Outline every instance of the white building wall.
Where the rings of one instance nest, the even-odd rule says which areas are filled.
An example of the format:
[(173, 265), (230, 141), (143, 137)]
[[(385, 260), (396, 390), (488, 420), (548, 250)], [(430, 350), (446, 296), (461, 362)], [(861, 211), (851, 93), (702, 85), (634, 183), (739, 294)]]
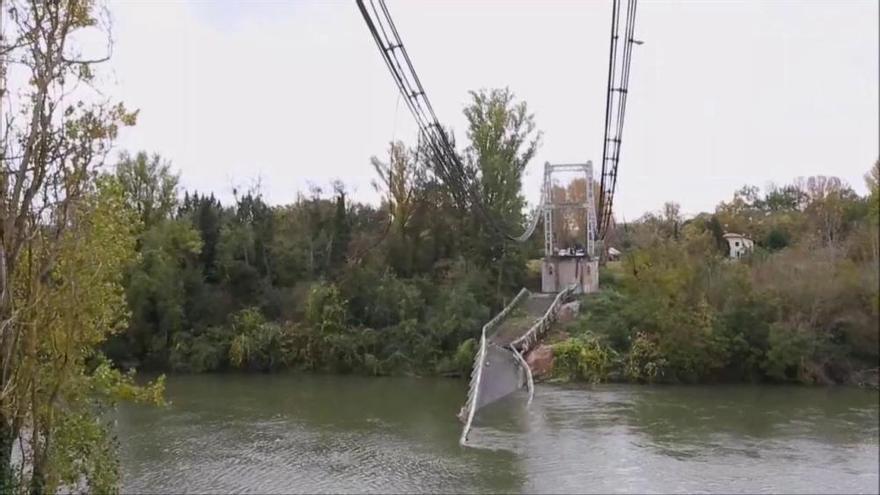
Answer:
[(727, 237), (726, 239), (729, 244), (729, 256), (733, 259), (738, 259), (752, 251), (754, 247), (754, 241), (744, 237)]

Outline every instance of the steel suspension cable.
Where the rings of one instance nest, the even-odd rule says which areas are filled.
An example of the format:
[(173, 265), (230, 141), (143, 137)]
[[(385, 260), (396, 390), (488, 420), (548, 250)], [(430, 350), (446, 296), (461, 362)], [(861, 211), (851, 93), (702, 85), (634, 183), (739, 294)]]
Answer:
[(632, 48), (634, 43), (634, 31), (637, 0), (628, 0), (624, 30), (624, 43), (622, 51), (618, 51), (620, 15), (620, 7), (618, 0), (614, 0), (612, 8), (612, 21), (609, 57), (609, 70), (606, 103), (605, 136), (603, 143), (603, 158), (600, 185), (599, 210), (599, 238), (605, 238), (612, 219), (612, 208), (618, 174), (622, 136), (624, 125), (629, 78), (631, 67)]
[[(450, 189), (459, 205), (466, 206), (466, 193), (462, 192), (465, 186), (462, 173), (457, 170), (457, 159), (442, 128), (439, 124), (417, 76), (412, 69), (412, 64), (402, 43), (396, 34), (397, 30), (389, 16), (385, 15), (384, 21), (376, 9), (374, 0), (369, 1), (379, 24), (378, 30), (364, 7), (363, 2), (359, 0), (358, 4), (391, 73), (401, 92), (406, 98), (408, 106), (415, 119), (421, 134), (424, 135), (435, 159), (433, 164), (435, 173)], [(397, 54), (401, 52), (409, 72), (405, 70)], [(382, 0), (378, 0), (383, 14), (387, 14), (387, 8)], [(425, 102), (428, 112), (420, 105), (420, 100)], [(388, 38), (389, 30), (394, 38)]]
[(606, 195), (605, 196), (606, 187), (605, 183), (607, 174), (608, 162), (613, 156), (610, 152), (610, 145), (612, 122), (612, 116), (611, 114), (614, 90), (616, 62), (616, 52), (618, 37), (618, 25), (619, 5), (618, 0), (613, 0), (612, 5), (611, 28), (609, 48), (608, 77), (606, 91), (606, 105), (605, 120), (603, 142), (603, 149), (602, 162), (600, 176), (600, 190), (598, 203), (599, 219), (599, 223), (597, 227), (600, 232), (603, 230)]
[(620, 159), (622, 137), (623, 133), (628, 93), (629, 78), (631, 70), (631, 59), (634, 40), (634, 31), (637, 0), (629, 0), (627, 20), (626, 41), (624, 56), (622, 79), (619, 107), (618, 116), (619, 114), (614, 161), (613, 159), (614, 167), (611, 177), (611, 186), (605, 222), (609, 225), (612, 218), (612, 209), (618, 174), (618, 166)]

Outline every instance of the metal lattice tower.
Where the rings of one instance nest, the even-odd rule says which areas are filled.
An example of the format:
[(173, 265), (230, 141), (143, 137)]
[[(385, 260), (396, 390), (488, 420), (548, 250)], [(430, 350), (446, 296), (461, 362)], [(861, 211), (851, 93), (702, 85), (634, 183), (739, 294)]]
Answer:
[(596, 243), (599, 236), (598, 231), (595, 195), (595, 185), (593, 177), (593, 169), (592, 162), (588, 161), (586, 166), (587, 184), (586, 198), (588, 203), (586, 229), (587, 238), (586, 247), (587, 255), (592, 259), (597, 256), (596, 249)]
[(552, 228), (553, 210), (549, 205), (552, 201), (552, 181), (551, 179), (552, 167), (548, 161), (545, 165), (542, 189), (542, 202), (539, 207), (543, 210), (544, 230), (544, 240), (545, 256), (549, 256), (553, 253), (554, 243)]
[[(545, 163), (542, 190), (542, 201), (539, 207), (543, 211), (544, 227), (544, 238), (545, 256), (556, 256), (556, 241), (553, 225), (554, 210), (560, 210), (568, 208), (580, 209), (584, 210), (584, 242), (586, 254), (590, 260), (597, 256), (595, 247), (598, 236), (597, 227), (595, 184), (593, 177), (593, 165), (591, 160), (581, 164), (555, 164)], [(581, 174), (586, 186), (584, 202), (564, 203), (558, 203), (553, 201), (553, 175), (557, 172), (573, 172)]]

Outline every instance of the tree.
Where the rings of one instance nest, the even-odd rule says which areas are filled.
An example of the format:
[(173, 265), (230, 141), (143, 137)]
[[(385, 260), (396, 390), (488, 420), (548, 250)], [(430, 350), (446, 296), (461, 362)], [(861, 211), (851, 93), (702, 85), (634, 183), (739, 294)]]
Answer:
[[(874, 164), (870, 171), (865, 176), (865, 180), (869, 190), (868, 203), (868, 214), (866, 231), (870, 253), (869, 259), (873, 261), (874, 272), (880, 279), (880, 158)], [(880, 301), (878, 301), (878, 307), (880, 307)]]
[(526, 166), (536, 153), (541, 135), (537, 130), (533, 115), (529, 113), (525, 102), (514, 102), (515, 96), (508, 88), (470, 92), (472, 102), (464, 111), (468, 124), (467, 136), (470, 142), (465, 154), (468, 167), (478, 176), (483, 201), (507, 228), (520, 227), (524, 203), (521, 193), (522, 175)]
[(239, 368), (269, 371), (280, 365), (283, 359), (281, 340), (283, 336), (283, 330), (279, 325), (265, 321), (264, 316), (255, 308), (247, 308), (231, 315), (230, 324), (235, 335), (230, 345), (229, 356), (231, 364)]
[[(425, 168), (419, 162), (419, 150), (408, 150), (401, 141), (389, 145), (389, 163), (382, 162), (375, 157), (370, 159), (380, 181), (372, 184), (377, 191), (384, 193), (383, 206), (387, 211), (388, 217), (384, 231), (376, 242), (386, 241), (389, 250), (388, 262), (399, 275), (411, 275), (415, 269), (414, 265), (419, 249), (422, 233), (418, 228), (417, 210), (423, 206), (425, 194)], [(355, 258), (362, 258), (361, 252), (367, 249), (358, 249)]]
[(417, 153), (409, 152), (401, 141), (390, 144), (389, 151), (389, 163), (384, 163), (375, 157), (371, 157), (371, 163), (380, 179), (382, 186), (374, 182), (374, 187), (378, 190), (384, 188), (386, 201), (394, 230), (399, 234), (403, 234), (414, 212), (417, 192), (417, 183), (420, 178), (421, 172), (418, 166)]
[(865, 174), (865, 181), (869, 191), (869, 204), (870, 218), (876, 226), (880, 220), (880, 159), (878, 159), (868, 173)]
[[(586, 239), (586, 209), (579, 207), (568, 207), (555, 210), (553, 218), (553, 231), (557, 239), (557, 246), (561, 248), (573, 247), (577, 244), (583, 246)], [(564, 187), (554, 183), (551, 194), (553, 202), (557, 204), (581, 204), (586, 203), (586, 180), (582, 178), (573, 179)]]
[(712, 215), (707, 222), (706, 228), (710, 231), (715, 243), (715, 245), (719, 252), (726, 256), (729, 254), (729, 244), (723, 236), (725, 234), (722, 226), (716, 215)]
[(824, 245), (829, 246), (837, 243), (845, 226), (846, 203), (855, 199), (855, 194), (850, 187), (837, 177), (815, 176), (807, 178), (805, 191), (808, 199), (806, 210), (807, 215)]
[(186, 288), (187, 272), (195, 266), (202, 245), (198, 233), (186, 220), (175, 219), (162, 221), (141, 235), (140, 261), (132, 269), (128, 279), (127, 290), (128, 304), (132, 313), (132, 321), (127, 333), (128, 346), (136, 358), (154, 367), (163, 367), (168, 364), (169, 352), (175, 335), (189, 328), (185, 307), (187, 298)]
[(272, 281), (274, 275), (272, 252), (271, 248), (274, 242), (275, 216), (272, 210), (263, 200), (258, 192), (250, 191), (236, 199), (235, 209), (231, 213), (220, 229), (217, 245), (216, 260), (220, 278), (238, 301), (247, 306), (257, 304), (264, 293), (264, 287)]
[(335, 266), (341, 266), (345, 263), (351, 238), (351, 228), (347, 217), (346, 202), (346, 194), (344, 188), (338, 183), (335, 188), (336, 192), (335, 214), (333, 218), (333, 235), (331, 243), (330, 258), (331, 264)]
[(787, 232), (779, 228), (774, 228), (769, 233), (764, 241), (764, 244), (767, 249), (774, 251), (782, 249), (788, 246), (790, 242), (790, 237)]
[[(523, 171), (536, 152), (542, 135), (536, 129), (535, 121), (525, 102), (515, 102), (514, 94), (508, 89), (471, 91), (471, 104), (463, 110), (468, 123), (467, 135), (470, 142), (465, 151), (465, 160), (471, 175), (478, 178), (482, 202), (486, 207), (491, 221), (496, 222), (502, 231), (513, 232), (522, 229), (524, 222), (524, 199), (521, 192)], [(511, 288), (520, 285), (525, 275), (525, 261), (523, 247), (503, 241), (481, 218), (475, 229), (477, 234), (472, 241), (474, 250), (482, 263), (491, 266), (497, 278), (497, 292), (499, 299), (503, 288)]]
[[(27, 434), (23, 434), (24, 461), (30, 468), (30, 481), (19, 479), (20, 486), (29, 486), (30, 493), (56, 493), (61, 486), (85, 486), (96, 492), (115, 491), (119, 475), (109, 423), (95, 415), (121, 398), (161, 403), (162, 381), (144, 389), (134, 386), (131, 377), (113, 370), (97, 349), (109, 336), (123, 329), (127, 311), (122, 281), (126, 266), (135, 259), (134, 233), (138, 223), (134, 214), (124, 206), (120, 185), (108, 177), (98, 182), (98, 190), (85, 196), (69, 219), (69, 225), (59, 240), (56, 261), (47, 275), (48, 282), (32, 286), (41, 305), (29, 308), (23, 319), (34, 323), (21, 337), (25, 348), (18, 358), (20, 376), (13, 397), (24, 409)], [(28, 258), (41, 256), (29, 253)]]
[(664, 228), (668, 237), (678, 239), (681, 225), (683, 221), (680, 211), (680, 204), (673, 202), (665, 202), (663, 209), (662, 216)]
[(189, 220), (198, 231), (203, 243), (199, 258), (202, 266), (202, 271), (207, 281), (215, 282), (219, 280), (216, 264), (217, 258), (217, 249), (223, 217), (223, 207), (213, 194), (209, 196), (200, 195), (196, 192), (191, 195), (186, 193), (182, 205), (178, 211), (178, 215)]
[(116, 167), (116, 175), (123, 187), (128, 206), (138, 213), (144, 229), (148, 229), (160, 221), (170, 217), (173, 213), (178, 201), (177, 194), (177, 188), (179, 177), (170, 171), (170, 164), (157, 154), (150, 156), (145, 152), (141, 151), (132, 157), (126, 153), (122, 153)]
[(773, 212), (788, 211), (798, 211), (802, 210), (806, 203), (806, 194), (800, 188), (793, 184), (780, 187), (770, 184), (764, 198), (760, 203), (765, 210)]
[[(79, 31), (87, 27), (106, 28), (108, 23), (97, 17), (93, 4), (83, 0), (68, 0), (53, 2), (25, 2), (21, 0), (2, 0), (0, 6), (9, 22), (3, 26), (0, 51), (4, 60), (15, 60), (16, 79), (25, 83), (11, 91), (16, 97), (7, 99), (6, 66), (0, 67), (0, 101), (11, 106), (3, 112), (5, 132), (0, 134), (2, 161), (0, 172), (0, 493), (12, 491), (11, 458), (12, 442), (24, 431), (30, 431), (38, 443), (48, 441), (54, 430), (42, 426), (41, 412), (57, 404), (57, 396), (36, 394), (35, 383), (23, 369), (31, 363), (46, 364), (50, 357), (33, 352), (51, 333), (37, 308), (57, 303), (62, 294), (55, 288), (52, 274), (59, 270), (68, 233), (82, 217), (85, 199), (94, 188), (95, 174), (120, 126), (135, 124), (136, 113), (128, 112), (123, 105), (104, 102), (90, 103), (84, 92), (94, 80), (92, 66), (106, 57), (95, 59), (85, 56), (76, 42)], [(39, 470), (20, 483), (35, 491), (44, 490), (49, 473)], [(59, 394), (70, 391), (68, 382), (58, 382)], [(36, 458), (32, 461), (45, 468), (44, 458)], [(76, 283), (80, 273), (75, 273), (69, 283)]]
[(734, 193), (733, 199), (729, 202), (721, 202), (716, 208), (715, 214), (726, 232), (734, 232), (744, 234), (752, 234), (753, 224), (755, 220), (761, 216), (760, 213), (762, 205), (760, 197), (760, 189), (755, 186), (745, 185)]

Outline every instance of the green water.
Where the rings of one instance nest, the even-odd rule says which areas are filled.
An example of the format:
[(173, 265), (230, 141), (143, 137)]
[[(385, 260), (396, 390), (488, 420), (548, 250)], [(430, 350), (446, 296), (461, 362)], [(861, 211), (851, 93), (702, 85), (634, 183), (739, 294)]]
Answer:
[(752, 386), (673, 387), (621, 386), (576, 387), (538, 386), (534, 401), (527, 409), (522, 394), (492, 405), (480, 414), (470, 441), (480, 448), (464, 449), (457, 444), (461, 426), (455, 416), (464, 399), (465, 382), (452, 380), (293, 375), (195, 375), (169, 378), (167, 392), (171, 405), (165, 409), (125, 406), (117, 415), (117, 431), (121, 450), (124, 491), (141, 493), (196, 492), (308, 493), (371, 492), (725, 492), (878, 493), (878, 393), (855, 389)]

